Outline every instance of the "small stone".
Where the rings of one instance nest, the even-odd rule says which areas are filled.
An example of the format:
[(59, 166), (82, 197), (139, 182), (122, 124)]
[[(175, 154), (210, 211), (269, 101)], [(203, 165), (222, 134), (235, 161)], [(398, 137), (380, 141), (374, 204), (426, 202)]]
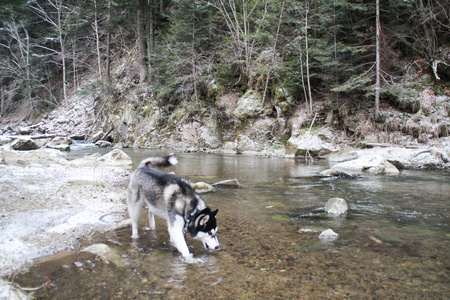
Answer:
[(77, 267), (82, 267), (83, 265), (83, 263), (79, 262), (74, 262), (74, 265)]

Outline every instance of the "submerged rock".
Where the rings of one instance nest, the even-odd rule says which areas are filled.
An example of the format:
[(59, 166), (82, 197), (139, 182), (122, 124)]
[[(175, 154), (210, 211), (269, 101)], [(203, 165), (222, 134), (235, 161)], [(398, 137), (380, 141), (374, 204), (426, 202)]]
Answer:
[(346, 203), (345, 199), (339, 198), (332, 198), (328, 200), (325, 207), (325, 211), (330, 214), (339, 215), (345, 214), (347, 212), (348, 208), (347, 201)]
[(319, 239), (324, 240), (333, 240), (337, 239), (339, 235), (331, 229), (328, 229), (324, 231), (319, 235)]
[(94, 244), (92, 245), (87, 247), (82, 250), (82, 252), (87, 252), (98, 255), (99, 256), (108, 261), (112, 262), (118, 266), (123, 266), (125, 265), (125, 261), (117, 252), (107, 245), (105, 244)]

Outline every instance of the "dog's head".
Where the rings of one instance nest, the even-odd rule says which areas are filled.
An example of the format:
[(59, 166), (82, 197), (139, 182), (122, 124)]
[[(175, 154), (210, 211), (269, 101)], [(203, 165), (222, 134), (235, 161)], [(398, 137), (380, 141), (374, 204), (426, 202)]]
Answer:
[(193, 218), (194, 218), (190, 223), (188, 228), (190, 233), (193, 238), (202, 241), (204, 247), (208, 250), (219, 250), (220, 248), (218, 240), (216, 235), (217, 231), (217, 224), (216, 215), (219, 209), (213, 211), (208, 207), (201, 211), (196, 214)]

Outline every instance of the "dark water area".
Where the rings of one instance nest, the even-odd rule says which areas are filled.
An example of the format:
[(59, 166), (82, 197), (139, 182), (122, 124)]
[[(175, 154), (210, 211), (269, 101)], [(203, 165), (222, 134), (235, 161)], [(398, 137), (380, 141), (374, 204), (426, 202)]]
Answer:
[[(242, 184), (238, 189), (222, 188), (214, 192), (201, 195), (210, 207), (218, 209), (219, 239), (222, 251), (208, 253), (199, 242), (186, 237), (191, 251), (199, 261), (187, 264), (170, 244), (165, 222), (157, 218), (155, 232), (142, 230), (149, 221), (144, 210), (140, 222), (140, 238), (134, 243), (131, 238), (131, 227), (92, 236), (80, 242), (81, 248), (97, 243), (105, 243), (116, 252), (116, 259), (105, 260), (93, 254), (76, 251), (42, 259), (26, 273), (17, 275), (15, 279), (21, 286), (40, 286), (45, 278), (51, 280), (50, 285), (35, 292), (36, 299), (312, 299), (448, 299), (450, 295), (450, 203), (450, 173), (446, 171), (421, 171), (405, 170), (398, 176), (365, 176), (355, 179), (334, 179), (317, 177), (319, 172), (329, 167), (327, 162), (321, 161), (308, 165), (302, 160), (194, 153), (179, 153), (179, 165), (168, 169), (194, 182), (201, 181), (211, 183), (235, 178)], [(321, 213), (328, 198), (343, 197), (349, 204), (348, 215), (337, 218)], [(125, 149), (136, 164), (144, 157), (169, 152)], [(339, 234), (338, 240), (324, 241), (319, 239), (320, 232), (329, 228)]]

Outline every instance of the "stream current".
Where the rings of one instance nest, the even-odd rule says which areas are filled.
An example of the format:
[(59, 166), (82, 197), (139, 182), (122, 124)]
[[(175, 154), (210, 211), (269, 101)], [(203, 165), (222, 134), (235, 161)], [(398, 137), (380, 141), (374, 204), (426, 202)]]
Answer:
[[(140, 238), (134, 243), (131, 238), (131, 227), (92, 236), (80, 242), (81, 248), (98, 243), (106, 244), (116, 252), (117, 260), (106, 260), (93, 254), (77, 251), (61, 254), (40, 260), (27, 272), (17, 276), (16, 281), (22, 286), (39, 286), (45, 277), (51, 279), (52, 284), (35, 292), (36, 299), (311, 299), (448, 299), (450, 295), (450, 217), (449, 213), (450, 175), (448, 170), (440, 171), (403, 170), (399, 176), (384, 176), (370, 175), (352, 179), (318, 178), (319, 171), (329, 168), (328, 162), (320, 161), (308, 165), (302, 160), (194, 153), (178, 153), (179, 164), (169, 170), (194, 182), (202, 181), (210, 183), (237, 178), (241, 188), (222, 188), (201, 196), (212, 209), (218, 208), (218, 236), (222, 251), (209, 253), (200, 242), (187, 237), (190, 250), (199, 261), (195, 263), (185, 263), (175, 248), (170, 246), (166, 223), (156, 217), (156, 231), (143, 231), (148, 221), (145, 208), (140, 219)], [(336, 218), (322, 213), (327, 200), (334, 197), (344, 198), (350, 206), (346, 216)], [(142, 158), (166, 153), (161, 151), (125, 149), (136, 165)], [(339, 234), (338, 240), (324, 241), (319, 239), (319, 233), (329, 228)]]

